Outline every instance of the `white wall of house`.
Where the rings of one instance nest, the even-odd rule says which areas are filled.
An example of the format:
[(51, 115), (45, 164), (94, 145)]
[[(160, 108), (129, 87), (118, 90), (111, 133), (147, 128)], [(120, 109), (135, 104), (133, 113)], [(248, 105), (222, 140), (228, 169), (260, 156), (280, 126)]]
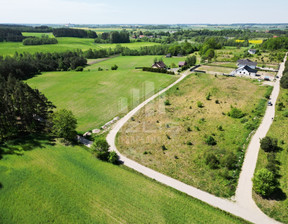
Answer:
[(252, 77), (256, 76), (256, 73), (249, 73), (246, 69), (240, 68), (242, 69), (237, 69), (235, 73), (237, 74), (235, 75), (242, 76), (254, 76)]

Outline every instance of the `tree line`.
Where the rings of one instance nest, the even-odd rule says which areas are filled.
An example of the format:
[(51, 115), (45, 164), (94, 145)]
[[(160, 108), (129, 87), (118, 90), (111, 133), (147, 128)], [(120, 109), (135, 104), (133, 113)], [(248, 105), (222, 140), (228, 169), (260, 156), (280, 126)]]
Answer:
[(36, 133), (43, 132), (46, 127), (46, 120), (54, 107), (54, 105), (42, 94), (36, 89), (30, 88), (27, 84), (22, 82), (18, 80), (13, 76), (9, 75), (6, 80), (3, 76), (0, 76), (0, 99), (1, 97), (0, 106), (0, 142), (4, 139), (20, 136), (24, 133)]
[(283, 72), (283, 75), (280, 81), (281, 87), (285, 89), (288, 89), (288, 61), (286, 61), (285, 66), (285, 68)]
[(87, 30), (78, 29), (62, 28), (56, 28), (58, 29), (53, 29), (53, 35), (56, 37), (70, 37), (87, 38), (97, 38), (98, 36), (95, 31)]
[(267, 40), (263, 42), (261, 46), (263, 49), (272, 50), (286, 49), (287, 51), (288, 47), (288, 37), (278, 37), (276, 38), (272, 38)]
[(21, 31), (11, 29), (7, 28), (0, 28), (0, 42), (6, 41), (9, 42), (20, 42), (25, 38), (22, 34)]
[(33, 37), (25, 38), (23, 41), (23, 45), (38, 45), (53, 44), (57, 44), (58, 42), (56, 38), (50, 38), (46, 35), (47, 36), (42, 36), (41, 38), (37, 37)]
[(170, 45), (159, 45), (142, 47), (139, 49), (131, 49), (127, 47), (123, 47), (120, 45), (116, 45), (116, 46), (113, 50), (112, 48), (96, 50), (94, 49), (90, 49), (87, 51), (83, 53), (83, 56), (88, 59), (94, 59), (107, 57), (112, 55), (121, 54), (124, 56), (134, 56), (155, 55), (165, 55), (169, 53), (173, 56), (177, 56), (179, 55), (184, 56), (192, 53), (199, 50), (198, 49), (198, 48), (187, 42), (187, 43), (176, 44)]
[(84, 66), (87, 64), (87, 60), (84, 57), (82, 51), (77, 51), (75, 52), (69, 51), (61, 53), (36, 53), (32, 55), (28, 53), (20, 54), (16, 53), (13, 57), (8, 56), (4, 58), (0, 56), (0, 76), (2, 76), (6, 79), (10, 75), (18, 79), (26, 79), (31, 77), (41, 72), (50, 71), (58, 71), (56, 70), (62, 71), (73, 70), (80, 66)]
[(118, 31), (114, 31), (109, 33), (105, 32), (100, 35), (102, 36), (100, 36), (93, 41), (96, 43), (130, 43), (130, 37), (129, 32), (123, 30), (119, 32)]

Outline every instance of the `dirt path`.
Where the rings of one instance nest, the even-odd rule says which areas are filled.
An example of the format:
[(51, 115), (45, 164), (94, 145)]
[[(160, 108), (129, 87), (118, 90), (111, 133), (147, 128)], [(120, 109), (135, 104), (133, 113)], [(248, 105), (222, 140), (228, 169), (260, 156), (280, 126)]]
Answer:
[(92, 65), (108, 60), (119, 56), (121, 55), (115, 55), (105, 58), (98, 59), (92, 60), (88, 62), (88, 65)]
[(256, 205), (252, 197), (252, 187), (253, 185), (252, 180), (256, 166), (260, 147), (260, 139), (264, 138), (269, 130), (272, 123), (273, 123), (273, 119), (275, 115), (275, 109), (276, 103), (280, 90), (280, 79), (284, 70), (285, 65), (286, 57), (285, 57), (284, 62), (280, 66), (278, 73), (279, 78), (276, 81), (270, 98), (273, 106), (268, 106), (265, 114), (261, 124), (252, 138), (246, 152), (245, 158), (240, 175), (236, 192), (235, 199), (239, 205), (244, 206), (248, 208), (254, 208)]

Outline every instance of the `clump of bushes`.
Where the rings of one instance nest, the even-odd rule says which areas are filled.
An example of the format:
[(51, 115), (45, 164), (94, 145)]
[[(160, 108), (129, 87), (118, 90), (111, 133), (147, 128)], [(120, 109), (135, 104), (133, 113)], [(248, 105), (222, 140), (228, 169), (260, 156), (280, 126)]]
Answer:
[(228, 111), (228, 116), (233, 117), (231, 118), (236, 118), (238, 119), (244, 117), (245, 115), (241, 110), (234, 107), (232, 107), (230, 111), (229, 113)]
[(276, 189), (279, 185), (279, 183), (272, 172), (265, 168), (261, 169), (262, 170), (257, 171), (253, 179), (253, 188), (255, 192), (265, 197), (269, 197)]
[(205, 143), (209, 145), (213, 146), (217, 144), (216, 140), (210, 135), (211, 136), (207, 136), (205, 139)]
[(118, 68), (118, 66), (116, 64), (112, 66), (111, 69), (112, 70), (117, 70)]
[(205, 164), (209, 166), (210, 169), (215, 169), (219, 168), (219, 165), (220, 163), (217, 157), (214, 152), (210, 152), (206, 154), (205, 159)]
[(164, 101), (164, 105), (169, 106), (171, 105), (170, 101), (168, 99)]
[(92, 149), (93, 153), (95, 153), (96, 157), (101, 160), (104, 161), (106, 161), (114, 164), (118, 164), (119, 160), (119, 157), (115, 151), (113, 151), (109, 152), (109, 147), (110, 147), (106, 140), (107, 139), (100, 137), (102, 138), (98, 138), (93, 142)]
[(197, 105), (199, 108), (203, 108), (204, 106), (202, 102), (198, 101), (197, 104)]
[(260, 143), (260, 147), (266, 152), (275, 152), (278, 148), (278, 140), (276, 138), (272, 138), (272, 137), (267, 136), (262, 139), (261, 139)]

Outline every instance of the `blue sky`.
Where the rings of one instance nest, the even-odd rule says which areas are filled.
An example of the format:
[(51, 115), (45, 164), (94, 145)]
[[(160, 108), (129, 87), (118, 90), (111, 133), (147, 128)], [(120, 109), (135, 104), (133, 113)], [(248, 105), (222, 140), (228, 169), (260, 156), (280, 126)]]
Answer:
[(210, 0), (164, 0), (166, 1), (158, 0), (100, 0), (0, 0), (1, 9), (0, 18), (0, 23), (57, 23), (61, 24), (65, 23), (86, 24), (177, 24), (181, 23), (185, 24), (206, 23), (223, 23), (227, 24), (236, 23), (288, 23), (288, 15), (287, 11), (288, 5), (288, 0), (220, 0), (216, 1)]

